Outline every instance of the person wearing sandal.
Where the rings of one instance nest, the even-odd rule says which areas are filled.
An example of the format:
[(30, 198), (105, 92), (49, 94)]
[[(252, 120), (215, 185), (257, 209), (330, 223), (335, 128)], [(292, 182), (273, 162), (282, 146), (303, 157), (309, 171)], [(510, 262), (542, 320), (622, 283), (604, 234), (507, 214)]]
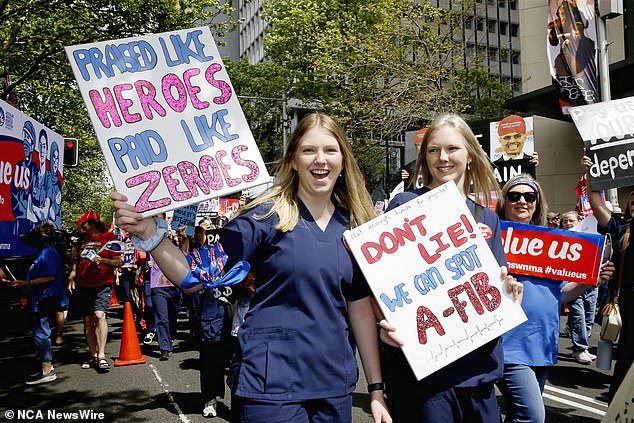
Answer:
[(113, 269), (122, 266), (121, 253), (101, 248), (110, 241), (116, 241), (116, 236), (112, 233), (108, 232), (95, 211), (89, 210), (77, 221), (80, 225), (84, 238), (78, 251), (74, 250), (72, 255), (73, 266), (69, 276), (68, 289), (77, 305), (77, 309), (84, 318), (84, 332), (91, 357), (80, 366), (85, 369), (93, 367), (101, 371), (109, 371), (110, 365), (105, 356), (105, 348), (108, 329), (105, 312), (109, 308), (115, 275)]

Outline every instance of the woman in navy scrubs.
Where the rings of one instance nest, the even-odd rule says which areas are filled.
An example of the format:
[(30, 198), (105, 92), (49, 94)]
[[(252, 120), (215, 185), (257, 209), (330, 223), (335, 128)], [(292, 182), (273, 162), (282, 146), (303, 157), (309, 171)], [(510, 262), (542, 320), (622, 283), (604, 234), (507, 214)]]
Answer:
[[(399, 347), (404, 343), (396, 334), (396, 329), (385, 320), (381, 320), (381, 338), (386, 344), (383, 349), (383, 361), (387, 395), (394, 421), (403, 423), (420, 422), (500, 422), (500, 414), (493, 383), (503, 375), (503, 358), (501, 338), (495, 339), (418, 382)], [(487, 205), (491, 202), (491, 191), (500, 192), (488, 159), (466, 122), (456, 115), (443, 115), (433, 121), (423, 139), (417, 161), (415, 175), (421, 175), (424, 187), (399, 194), (389, 203), (388, 210), (393, 209), (451, 180), (455, 182), (476, 220), (488, 244), (501, 267), (501, 277), (507, 286), (507, 290), (521, 300), (522, 285), (507, 273), (498, 217), (489, 209), (476, 204), (467, 194), (471, 192), (483, 194)]]
[[(375, 422), (391, 422), (384, 400), (378, 350), (378, 337), (369, 289), (350, 253), (343, 244), (342, 235), (346, 229), (365, 223), (374, 217), (373, 207), (344, 132), (330, 117), (316, 112), (303, 119), (293, 134), (272, 188), (245, 207), (240, 215), (227, 224), (220, 235), (220, 242), (230, 258), (225, 266), (227, 270), (240, 260), (247, 260), (255, 277), (256, 290), (238, 336), (229, 382), (241, 422), (352, 422), (352, 396), (358, 376), (354, 347), (358, 347), (371, 393), (371, 410)], [(142, 238), (162, 268), (171, 270), (165, 275), (177, 285), (191, 276), (187, 260), (170, 242), (162, 240), (162, 222), (157, 219), (143, 219), (121, 194), (114, 193), (117, 224)]]

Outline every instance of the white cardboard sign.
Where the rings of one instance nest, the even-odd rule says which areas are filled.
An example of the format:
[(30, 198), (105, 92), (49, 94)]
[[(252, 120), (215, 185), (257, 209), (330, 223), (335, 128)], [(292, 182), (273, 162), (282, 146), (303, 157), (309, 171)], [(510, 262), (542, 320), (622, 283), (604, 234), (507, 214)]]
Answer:
[(500, 281), (500, 268), (457, 188), (453, 182), (449, 182), (365, 224), (344, 233), (344, 237), (364, 274), (386, 318), (397, 328), (397, 332), (405, 341), (403, 351), (416, 377), (420, 380), (497, 337), (526, 320), (520, 304), (507, 294)]
[(166, 33), (66, 47), (66, 51), (102, 149), (116, 189), (127, 196), (131, 203), (147, 216), (239, 191), (269, 181), (269, 176), (245, 118), (209, 28), (201, 27)]

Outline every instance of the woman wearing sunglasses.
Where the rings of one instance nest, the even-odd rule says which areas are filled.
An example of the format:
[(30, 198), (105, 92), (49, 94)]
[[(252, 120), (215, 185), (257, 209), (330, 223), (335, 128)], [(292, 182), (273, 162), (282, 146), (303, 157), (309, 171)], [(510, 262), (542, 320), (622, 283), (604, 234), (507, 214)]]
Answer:
[[(572, 300), (592, 286), (573, 283), (567, 283), (557, 280), (521, 275), (514, 275), (524, 286), (522, 307), (527, 317), (527, 321), (504, 334), (502, 338), (504, 357), (504, 376), (498, 383), (507, 405), (507, 422), (545, 422), (545, 411), (542, 396), (549, 367), (557, 362), (559, 329), (559, 312), (561, 303)], [(545, 226), (548, 208), (541, 186), (529, 175), (523, 174), (512, 178), (502, 188), (502, 197), (498, 205), (499, 218), (518, 223)], [(613, 270), (612, 263), (605, 263), (601, 276), (609, 279)]]

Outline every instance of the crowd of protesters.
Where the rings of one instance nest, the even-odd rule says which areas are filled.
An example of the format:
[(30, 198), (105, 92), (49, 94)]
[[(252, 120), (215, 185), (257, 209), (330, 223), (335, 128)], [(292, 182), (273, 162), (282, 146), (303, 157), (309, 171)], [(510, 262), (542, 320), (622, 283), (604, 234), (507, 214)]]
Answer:
[[(357, 348), (367, 377), (373, 420), (379, 422), (501, 421), (495, 386), (504, 394), (507, 421), (545, 422), (542, 395), (549, 367), (557, 363), (560, 309), (568, 308), (568, 328), (574, 360), (587, 365), (597, 358), (588, 350), (597, 304), (597, 287), (507, 273), (499, 220), (570, 230), (582, 220), (576, 210), (561, 214), (550, 211), (539, 181), (526, 174), (511, 178), (500, 191), (489, 160), (466, 122), (456, 115), (444, 115), (434, 120), (418, 141), (418, 160), (409, 180), (390, 201), (388, 211), (446, 182), (454, 181), (476, 221), (492, 230), (487, 241), (500, 266), (500, 278), (508, 291), (521, 302), (528, 321), (418, 382), (399, 348), (404, 344), (397, 331), (377, 310), (366, 281), (342, 240), (343, 231), (371, 220), (376, 215), (344, 132), (329, 116), (315, 112), (301, 121), (292, 136), (271, 189), (247, 204), (242, 198), (240, 210), (233, 220), (200, 221), (191, 239), (182, 228), (170, 230), (164, 216), (145, 218), (120, 193), (113, 193), (119, 237), (105, 228), (95, 211), (87, 211), (77, 222), (81, 234), (71, 252), (67, 291), (62, 284), (61, 260), (49, 246), (50, 227), (42, 224), (35, 232), (40, 249), (26, 281), (15, 281), (14, 286), (26, 287), (32, 296), (34, 341), (42, 364), (41, 372), (27, 383), (45, 383), (55, 380), (51, 351), (51, 326), (59, 326), (56, 341), (64, 342), (57, 314), (63, 311), (70, 293), (70, 310), (82, 316), (88, 353), (81, 367), (105, 372), (111, 367), (104, 351), (108, 330), (106, 315), (114, 288), (119, 301), (134, 303), (133, 314), (145, 345), (159, 344), (160, 360), (170, 360), (179, 308), (187, 308), (191, 341), (200, 349), (200, 379), (204, 417), (216, 417), (218, 399), (224, 396), (224, 368), (228, 365), (234, 419), (245, 422), (275, 421), (350, 422), (357, 372), (355, 352)], [(614, 259), (603, 264), (598, 282), (610, 296), (611, 280), (622, 279), (621, 294), (624, 325), (610, 397), (631, 365), (634, 351), (630, 334), (633, 316), (631, 249), (627, 249), (634, 198), (630, 197), (624, 217), (609, 210), (596, 192), (588, 187), (590, 203), (600, 230), (619, 242)], [(592, 163), (584, 156), (582, 166), (585, 171)], [(474, 193), (481, 193), (485, 204), (479, 204)], [(496, 196), (496, 214), (489, 207)]]

